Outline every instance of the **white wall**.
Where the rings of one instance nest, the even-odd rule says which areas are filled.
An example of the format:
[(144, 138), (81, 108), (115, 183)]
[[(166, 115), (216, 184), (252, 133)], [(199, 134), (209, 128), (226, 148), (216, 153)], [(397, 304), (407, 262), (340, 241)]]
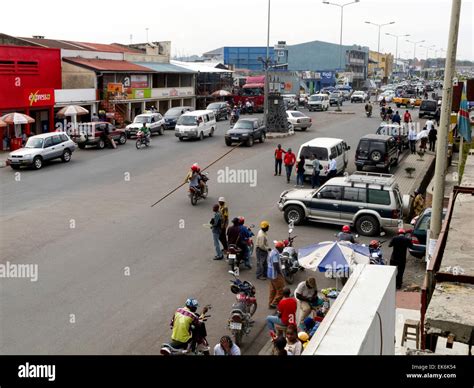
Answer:
[(71, 103), (75, 102), (96, 101), (96, 89), (60, 89), (55, 91), (55, 100), (56, 104)]
[[(175, 97), (185, 97), (190, 98), (194, 96), (195, 92), (193, 87), (178, 87), (174, 88), (156, 88), (152, 89), (152, 98)], [(178, 95), (171, 95), (172, 91), (173, 91), (176, 90), (177, 94)]]
[[(339, 296), (334, 303), (305, 350), (303, 355), (395, 355), (395, 322), (396, 316), (395, 293), (395, 282), (396, 268), (391, 266), (373, 265), (358, 265), (350, 277)], [(382, 321), (380, 326), (379, 315)]]

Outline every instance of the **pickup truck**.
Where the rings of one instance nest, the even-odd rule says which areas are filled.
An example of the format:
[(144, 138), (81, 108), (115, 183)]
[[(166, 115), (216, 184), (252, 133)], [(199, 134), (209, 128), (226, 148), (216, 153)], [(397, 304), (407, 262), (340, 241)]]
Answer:
[(403, 95), (399, 97), (395, 97), (392, 99), (392, 103), (395, 103), (398, 108), (402, 106), (406, 106), (413, 105), (409, 102), (413, 100), (415, 101), (414, 106), (420, 106), (422, 101), (422, 99), (421, 98), (417, 98), (413, 95)]

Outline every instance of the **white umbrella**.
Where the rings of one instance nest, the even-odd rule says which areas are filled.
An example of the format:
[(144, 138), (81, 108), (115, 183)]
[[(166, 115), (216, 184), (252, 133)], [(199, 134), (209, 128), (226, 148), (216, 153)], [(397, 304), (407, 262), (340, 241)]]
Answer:
[(0, 118), (0, 127), (6, 127), (8, 124), (2, 120)]
[(225, 90), (220, 90), (213, 92), (211, 95), (211, 96), (216, 97), (231, 96), (229, 95), (233, 94)]
[(421, 140), (419, 139), (424, 138), (428, 137), (429, 133), (429, 130), (424, 130), (420, 131), (417, 135), (417, 140)]
[(25, 114), (15, 112), (13, 113), (9, 113), (1, 117), (0, 116), (0, 120), (1, 120), (7, 124), (16, 124), (14, 125), (21, 124), (25, 124), (34, 123), (35, 119)]
[(78, 105), (69, 105), (64, 107), (58, 111), (57, 116), (61, 117), (70, 116), (73, 124), (73, 128), (76, 129), (77, 125), (77, 116), (80, 115), (84, 115), (89, 113), (90, 112), (86, 109)]

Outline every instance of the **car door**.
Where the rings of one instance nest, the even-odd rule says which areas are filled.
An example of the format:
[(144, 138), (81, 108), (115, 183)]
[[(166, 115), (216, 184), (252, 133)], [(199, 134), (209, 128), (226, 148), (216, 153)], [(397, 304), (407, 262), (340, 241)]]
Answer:
[(253, 123), (253, 138), (256, 139), (260, 138), (260, 129), (259, 125), (258, 120), (255, 120)]
[(359, 211), (367, 208), (367, 191), (365, 188), (355, 187), (344, 187), (343, 194), (340, 207), (340, 212), (341, 220), (347, 221), (347, 223), (352, 223), (355, 214)]
[(325, 220), (334, 220), (339, 221), (341, 216), (340, 212), (340, 208), (342, 196), (342, 187), (333, 185), (325, 185), (315, 194), (309, 206), (309, 212), (311, 216), (317, 218)]
[(156, 132), (158, 127), (157, 116), (154, 115), (150, 117), (150, 128), (149, 126), (150, 132)]
[(53, 135), (52, 138), (53, 145), (54, 151), (53, 149), (54, 152), (51, 157), (52, 158), (57, 158), (62, 156), (64, 149), (64, 145), (65, 145), (60, 135)]
[(51, 136), (47, 138), (46, 138), (44, 142), (42, 156), (44, 161), (45, 160), (49, 160), (53, 158), (54, 158), (55, 151), (55, 147), (53, 143), (52, 136)]

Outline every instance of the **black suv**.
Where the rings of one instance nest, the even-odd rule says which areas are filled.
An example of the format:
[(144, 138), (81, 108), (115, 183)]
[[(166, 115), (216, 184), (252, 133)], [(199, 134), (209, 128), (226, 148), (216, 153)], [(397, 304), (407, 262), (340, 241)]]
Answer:
[(215, 102), (217, 103), (212, 103), (208, 105), (206, 109), (214, 111), (216, 121), (219, 121), (220, 119), (227, 120), (228, 116), (227, 103), (223, 102)]
[(392, 166), (397, 166), (399, 159), (399, 150), (396, 139), (392, 136), (371, 134), (362, 137), (359, 142), (356, 152), (355, 162), (357, 171), (362, 171), (365, 166), (373, 167), (384, 170), (385, 172), (390, 173)]
[(419, 110), (419, 118), (427, 117), (431, 117), (436, 119), (438, 114), (438, 101), (436, 100), (432, 100), (426, 99), (428, 100), (422, 100)]
[(343, 92), (334, 92), (330, 94), (329, 99), (329, 104), (330, 106), (337, 105), (341, 106), (343, 105), (344, 97), (342, 93)]
[(227, 146), (231, 146), (233, 142), (234, 143), (244, 143), (249, 147), (253, 146), (254, 142), (258, 139), (261, 144), (265, 141), (266, 135), (266, 130), (262, 120), (258, 118), (247, 118), (245, 119), (239, 119), (233, 128), (230, 129), (225, 135), (225, 142)]

